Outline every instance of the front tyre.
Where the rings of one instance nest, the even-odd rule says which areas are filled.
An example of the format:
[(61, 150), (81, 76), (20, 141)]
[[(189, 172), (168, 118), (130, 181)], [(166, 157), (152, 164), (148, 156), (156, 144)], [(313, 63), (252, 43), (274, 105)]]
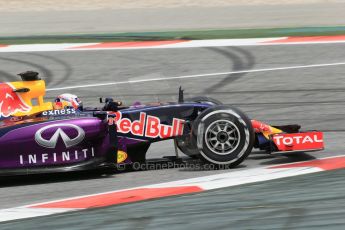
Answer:
[(196, 124), (193, 128), (193, 134), (196, 138), (197, 146), (201, 158), (207, 162), (219, 165), (227, 165), (230, 167), (234, 167), (240, 164), (250, 153), (253, 147), (255, 138), (253, 129), (250, 121), (246, 115), (238, 109), (228, 106), (216, 106), (205, 111), (198, 117)]

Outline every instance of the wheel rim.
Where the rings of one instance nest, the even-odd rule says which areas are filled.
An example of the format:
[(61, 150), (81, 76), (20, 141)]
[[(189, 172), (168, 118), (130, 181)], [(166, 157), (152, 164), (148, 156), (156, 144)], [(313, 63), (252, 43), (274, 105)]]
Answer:
[(206, 130), (205, 135), (205, 141), (208, 148), (210, 150), (214, 153), (220, 155), (227, 155), (233, 152), (238, 146), (240, 142), (240, 133), (238, 128), (233, 122), (226, 120), (217, 120), (210, 124)]

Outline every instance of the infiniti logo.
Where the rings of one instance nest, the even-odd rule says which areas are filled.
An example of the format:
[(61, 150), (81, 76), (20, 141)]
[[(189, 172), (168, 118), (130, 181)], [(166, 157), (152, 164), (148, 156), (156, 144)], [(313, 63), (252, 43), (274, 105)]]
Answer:
[[(85, 134), (84, 130), (78, 126), (71, 124), (55, 124), (53, 125), (46, 126), (38, 130), (35, 135), (35, 141), (40, 145), (43, 147), (50, 148), (55, 148), (60, 136), (63, 141), (67, 149), (78, 144), (84, 140)], [(56, 127), (58, 127), (53, 135), (49, 138), (45, 139), (42, 135), (46, 130)], [(65, 127), (70, 128), (77, 131), (77, 136), (73, 138), (69, 137), (64, 130)]]

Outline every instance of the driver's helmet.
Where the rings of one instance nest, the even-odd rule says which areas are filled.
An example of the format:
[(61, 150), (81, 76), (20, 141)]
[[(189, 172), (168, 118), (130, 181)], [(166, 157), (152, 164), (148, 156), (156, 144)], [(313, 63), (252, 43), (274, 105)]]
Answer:
[(59, 95), (55, 100), (53, 104), (54, 109), (57, 110), (73, 108), (77, 110), (82, 110), (83, 108), (83, 104), (81, 100), (75, 95), (66, 93), (66, 94)]

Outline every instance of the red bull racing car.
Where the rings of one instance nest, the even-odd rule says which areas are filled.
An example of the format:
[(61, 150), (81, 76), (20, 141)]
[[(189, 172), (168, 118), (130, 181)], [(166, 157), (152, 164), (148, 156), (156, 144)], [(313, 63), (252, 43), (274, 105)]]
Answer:
[(215, 165), (226, 165), (230, 167), (235, 167), (245, 160), (254, 148), (265, 150), (268, 154), (280, 152), (304, 152), (322, 150), (324, 147), (322, 131), (299, 131), (300, 125), (292, 125), (272, 126), (255, 120), (251, 120), (240, 110), (231, 106), (223, 105), (214, 99), (203, 97), (184, 99), (183, 92), (180, 88), (178, 102), (174, 102), (143, 104), (137, 103), (131, 106), (124, 106), (108, 97), (101, 108), (79, 108), (64, 106), (58, 109), (50, 102), (44, 102), (45, 88), (45, 82), (39, 78), (36, 72), (21, 73), (22, 80), (17, 82), (0, 83), (0, 175), (53, 172), (83, 170), (112, 165), (129, 164), (136, 162), (144, 163), (150, 145), (155, 142), (173, 139), (175, 147), (187, 155)]

